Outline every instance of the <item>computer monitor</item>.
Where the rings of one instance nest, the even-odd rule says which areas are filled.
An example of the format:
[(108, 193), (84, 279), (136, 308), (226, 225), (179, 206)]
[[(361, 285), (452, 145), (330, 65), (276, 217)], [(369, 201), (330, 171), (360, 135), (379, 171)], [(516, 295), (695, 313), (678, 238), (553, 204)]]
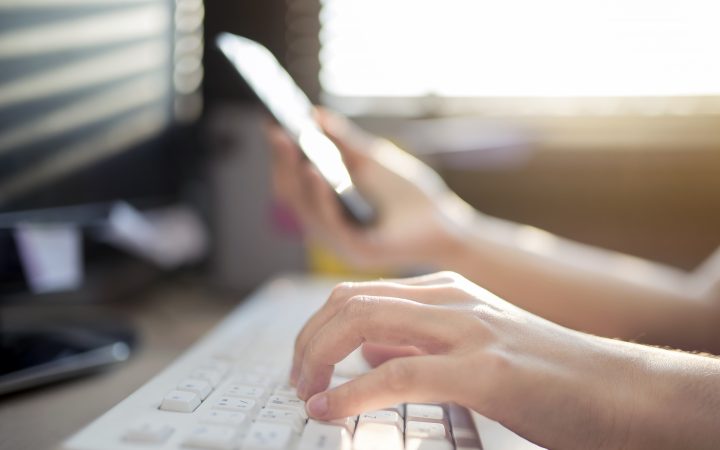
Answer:
[[(183, 157), (192, 127), (201, 110), (203, 1), (197, 0), (73, 0), (62, 2), (47, 0), (11, 0), (0, 2), (0, 175), (0, 307), (46, 300), (48, 295), (32, 295), (18, 253), (17, 228), (24, 223), (65, 223), (86, 232), (104, 221), (113, 204), (123, 201), (141, 208), (175, 201), (184, 184), (186, 162)], [(100, 283), (114, 281), (129, 284), (117, 270), (128, 261), (99, 244), (88, 243), (85, 251), (87, 278), (83, 286), (62, 294), (67, 298), (98, 301), (106, 293), (117, 293), (117, 289), (95, 289), (88, 295), (87, 284), (99, 284), (93, 277), (102, 274)], [(0, 320), (3, 355), (0, 376), (15, 368), (5, 356), (18, 352), (17, 341), (8, 341), (8, 325)], [(77, 333), (71, 337), (78, 353), (101, 345)], [(27, 341), (22, 344), (50, 348), (49, 341), (62, 353), (62, 339), (56, 334), (50, 339)], [(112, 348), (108, 347), (108, 358), (114, 359)]]
[[(0, 248), (12, 248), (12, 230), (18, 223), (52, 221), (75, 222), (82, 226), (91, 225), (104, 217), (112, 203), (122, 200), (141, 206), (166, 202), (176, 195), (182, 184), (184, 134), (201, 109), (203, 4), (198, 0), (147, 0), (141, 1), (95, 0), (71, 1), (60, 3), (46, 0), (12, 0), (0, 3), (0, 202)], [(12, 256), (3, 251), (0, 260), (0, 286), (7, 286)]]

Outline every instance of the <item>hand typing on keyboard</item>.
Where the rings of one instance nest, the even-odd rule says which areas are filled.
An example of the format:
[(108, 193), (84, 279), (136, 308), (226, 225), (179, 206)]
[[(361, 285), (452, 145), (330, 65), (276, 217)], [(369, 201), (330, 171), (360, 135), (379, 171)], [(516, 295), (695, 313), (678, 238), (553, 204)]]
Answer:
[[(301, 331), (291, 363), (292, 339), (312, 310), (318, 307), (331, 288), (329, 284), (279, 279), (267, 285), (168, 368), (62, 445), (64, 450), (113, 449), (204, 450), (462, 450), (533, 449), (537, 447), (488, 419), (494, 419), (529, 440), (550, 448), (671, 448), (716, 449), (718, 440), (717, 382), (720, 378), (720, 365), (716, 359), (602, 338), (564, 328), (511, 305), (454, 273), (438, 273), (419, 278), (340, 285)], [(334, 370), (334, 365), (362, 343), (367, 358), (378, 365), (370, 371), (354, 353)], [(468, 407), (487, 417), (471, 416)]]
[[(339, 284), (322, 308), (307, 322), (297, 338), (290, 380), (297, 386), (299, 398), (306, 400), (309, 416), (324, 421), (349, 416), (403, 402), (454, 402), (475, 410), (536, 443), (553, 448), (583, 448), (603, 442), (610, 448), (622, 448), (623, 427), (635, 411), (630, 405), (644, 404), (642, 395), (652, 396), (642, 382), (628, 375), (641, 373), (641, 365), (619, 358), (629, 350), (616, 347), (627, 344), (583, 334), (547, 321), (514, 306), (456, 274), (445, 272), (422, 277), (388, 281)], [(336, 387), (328, 388), (335, 364), (363, 343), (388, 346), (395, 356), (367, 373)], [(425, 436), (440, 436), (444, 432), (431, 423), (414, 423), (406, 418), (406, 432), (420, 429)]]

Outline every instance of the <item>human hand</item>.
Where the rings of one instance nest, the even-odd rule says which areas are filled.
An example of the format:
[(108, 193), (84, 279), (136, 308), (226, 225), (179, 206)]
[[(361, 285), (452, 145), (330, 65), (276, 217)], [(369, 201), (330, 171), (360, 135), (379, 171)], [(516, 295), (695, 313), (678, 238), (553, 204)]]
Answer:
[(433, 266), (455, 247), (454, 228), (472, 209), (458, 198), (432, 169), (387, 141), (363, 132), (344, 118), (319, 109), (316, 117), (326, 133), (338, 146), (355, 183), (379, 211), (378, 222), (369, 228), (360, 228), (348, 221), (333, 193), (314, 167), (302, 159), (299, 151), (282, 129), (275, 125), (269, 127), (268, 134), (273, 150), (272, 175), (274, 190), (278, 198), (291, 208), (307, 233), (325, 243), (348, 262), (356, 267), (370, 269), (406, 269), (419, 266)]
[[(484, 414), (540, 445), (567, 448), (622, 447), (625, 414), (643, 388), (637, 385), (624, 355), (618, 356), (607, 340), (576, 332), (540, 318), (512, 305), (454, 273), (443, 272), (426, 276), (401, 280), (341, 284), (336, 288), (326, 304), (310, 319), (297, 338), (291, 378), (312, 417), (325, 420), (347, 416), (404, 402), (455, 402)], [(401, 356), (387, 361), (360, 377), (327, 391), (334, 365), (363, 343), (398, 347)]]

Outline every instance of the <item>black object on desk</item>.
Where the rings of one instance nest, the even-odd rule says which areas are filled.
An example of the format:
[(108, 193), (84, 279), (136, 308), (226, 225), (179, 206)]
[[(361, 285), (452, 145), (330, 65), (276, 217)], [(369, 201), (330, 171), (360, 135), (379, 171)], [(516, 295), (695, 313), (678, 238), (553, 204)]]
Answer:
[(43, 329), (5, 330), (0, 334), (0, 395), (94, 372), (128, 359), (135, 342), (134, 334), (128, 326), (111, 330), (100, 330), (95, 327), (55, 326)]

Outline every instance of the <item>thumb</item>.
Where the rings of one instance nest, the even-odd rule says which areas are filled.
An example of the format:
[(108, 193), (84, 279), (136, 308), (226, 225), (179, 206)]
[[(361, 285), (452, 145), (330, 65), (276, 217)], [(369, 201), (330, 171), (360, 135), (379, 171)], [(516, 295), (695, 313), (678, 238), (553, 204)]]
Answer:
[(429, 355), (431, 356), (414, 356), (389, 360), (371, 371), (333, 389), (316, 394), (309, 399), (306, 406), (309, 415), (319, 420), (329, 420), (356, 415), (363, 412), (382, 408), (404, 402), (439, 402), (454, 401), (455, 393), (448, 369), (449, 365), (446, 356)]

